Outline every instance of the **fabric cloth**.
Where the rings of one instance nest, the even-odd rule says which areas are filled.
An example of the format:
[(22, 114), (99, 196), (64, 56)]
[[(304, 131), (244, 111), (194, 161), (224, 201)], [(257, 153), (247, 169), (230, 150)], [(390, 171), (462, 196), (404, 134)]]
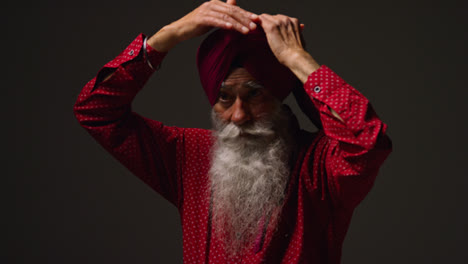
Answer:
[[(160, 122), (146, 118), (133, 111), (131, 105), (133, 99), (154, 72), (146, 63), (142, 46), (144, 35), (140, 34), (122, 53), (103, 67), (94, 78), (87, 83), (80, 93), (74, 106), (74, 113), (80, 124), (111, 154), (134, 174), (178, 208), (181, 218), (183, 234), (183, 258), (185, 263), (340, 263), (342, 245), (354, 210), (370, 190), (381, 165), (392, 150), (392, 142), (386, 134), (387, 126), (378, 117), (367, 99), (330, 69), (324, 65), (310, 75), (303, 87), (305, 92), (319, 113), (323, 128), (313, 133), (298, 129), (296, 137), (299, 147), (288, 185), (286, 197), (277, 230), (267, 227), (258, 249), (245, 256), (238, 256), (234, 259), (226, 259), (223, 243), (212, 238), (208, 173), (210, 161), (209, 153), (213, 143), (212, 130), (166, 126)], [(165, 55), (154, 50), (148, 44), (147, 51), (149, 60), (155, 67), (161, 63)], [(336, 111), (345, 122), (340, 121), (331, 114), (330, 107)], [(103, 81), (112, 72), (111, 77)]]
[(206, 37), (200, 46), (197, 53), (197, 64), (201, 83), (211, 105), (215, 105), (221, 84), (225, 79), (230, 69), (233, 64), (241, 65), (259, 82), (281, 101), (287, 96), (294, 87), (301, 83), (294, 74), (286, 67), (279, 63), (269, 47), (264, 31), (259, 27), (245, 35), (237, 31), (221, 29), (216, 30)]

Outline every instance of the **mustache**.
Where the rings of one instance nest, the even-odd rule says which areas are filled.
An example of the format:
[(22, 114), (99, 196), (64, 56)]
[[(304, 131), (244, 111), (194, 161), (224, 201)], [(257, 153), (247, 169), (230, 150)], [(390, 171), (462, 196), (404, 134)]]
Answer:
[(266, 137), (275, 135), (275, 130), (273, 129), (273, 125), (269, 122), (256, 121), (255, 123), (249, 125), (243, 126), (239, 126), (231, 122), (232, 123), (221, 124), (221, 127), (219, 127), (217, 135), (223, 139), (233, 139), (244, 136)]

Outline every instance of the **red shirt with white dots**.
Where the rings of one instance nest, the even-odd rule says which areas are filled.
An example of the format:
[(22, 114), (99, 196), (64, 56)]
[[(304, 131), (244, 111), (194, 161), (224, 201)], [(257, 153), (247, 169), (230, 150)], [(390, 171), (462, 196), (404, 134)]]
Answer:
[[(268, 227), (259, 241), (247, 255), (239, 256), (227, 260), (223, 244), (212, 236), (211, 223), (208, 170), (210, 162), (210, 150), (213, 144), (212, 131), (204, 129), (172, 127), (144, 117), (132, 111), (131, 104), (133, 99), (157, 69), (166, 54), (158, 52), (148, 45), (143, 49), (144, 34), (140, 34), (123, 52), (103, 67), (94, 78), (87, 83), (80, 93), (74, 106), (74, 113), (80, 124), (110, 153), (133, 173), (178, 208), (182, 220), (183, 240), (183, 258), (185, 263), (339, 263), (344, 239), (349, 226), (353, 211), (370, 190), (381, 165), (392, 150), (392, 142), (386, 134), (387, 125), (380, 120), (367, 99), (330, 69), (323, 65), (309, 76), (304, 86), (305, 91), (320, 114), (322, 129), (313, 133), (298, 129), (296, 137), (299, 147), (296, 154), (278, 227), (274, 230)], [(344, 122), (340, 121), (331, 113), (330, 108), (334, 109)]]

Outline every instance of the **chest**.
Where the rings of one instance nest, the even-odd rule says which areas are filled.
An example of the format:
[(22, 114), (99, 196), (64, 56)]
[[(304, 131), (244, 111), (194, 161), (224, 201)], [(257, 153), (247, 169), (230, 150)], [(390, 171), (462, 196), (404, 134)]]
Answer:
[(277, 226), (273, 227), (266, 225), (263, 232), (259, 230), (261, 237), (257, 249), (244, 256), (229, 260), (226, 256), (223, 243), (215, 240), (213, 234), (211, 206), (212, 202), (208, 173), (210, 166), (210, 151), (209, 147), (199, 147), (188, 152), (183, 174), (183, 204), (181, 211), (183, 230), (184, 260), (189, 263), (243, 263), (277, 263), (281, 260), (292, 259), (303, 259), (305, 254), (314, 255), (319, 258), (323, 258), (323, 246), (318, 246), (327, 240), (327, 229), (330, 222), (330, 209), (327, 201), (321, 200), (319, 193), (311, 193), (305, 189), (306, 181), (300, 169), (305, 161), (304, 155), (298, 154), (291, 169), (290, 179), (287, 186), (285, 199)]

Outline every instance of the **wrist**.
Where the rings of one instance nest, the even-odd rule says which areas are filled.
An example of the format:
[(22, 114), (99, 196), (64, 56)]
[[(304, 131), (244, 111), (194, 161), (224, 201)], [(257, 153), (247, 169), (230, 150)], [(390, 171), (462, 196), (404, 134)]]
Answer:
[(148, 39), (147, 44), (151, 46), (154, 49), (159, 52), (167, 52), (170, 50), (181, 41), (176, 27), (172, 24), (169, 24), (160, 29), (160, 30), (151, 37)]
[(304, 50), (294, 51), (289, 54), (287, 61), (283, 64), (288, 67), (298, 78), (300, 80), (304, 83), (306, 82), (309, 75), (320, 68), (320, 66), (310, 54)]

